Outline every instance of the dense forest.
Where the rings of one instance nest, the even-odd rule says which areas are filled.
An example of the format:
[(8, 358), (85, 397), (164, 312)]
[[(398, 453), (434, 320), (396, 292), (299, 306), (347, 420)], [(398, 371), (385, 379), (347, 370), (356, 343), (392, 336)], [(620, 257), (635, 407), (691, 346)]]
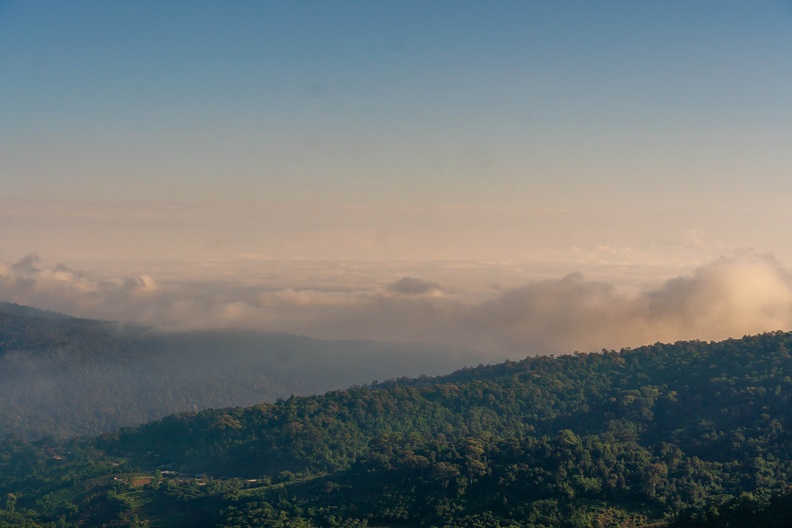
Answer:
[(236, 331), (163, 332), (140, 326), (76, 318), (8, 303), (0, 303), (0, 434), (11, 434), (30, 439), (51, 436), (65, 437), (83, 434), (97, 434), (153, 420), (173, 413), (219, 407), (250, 405), (283, 397), (320, 393), (395, 376), (447, 372), (470, 362), (470, 355), (433, 348), (357, 341), (326, 341), (291, 335)]
[(694, 341), (557, 357), (540, 357), (460, 370), (448, 376), (399, 379), (306, 397), (294, 397), (253, 406), (179, 413), (151, 423), (85, 439), (27, 441), (8, 437), (0, 447), (0, 492), (4, 498), (0, 526), (306, 526), (637, 527), (789, 526), (792, 522), (792, 354), (792, 334), (779, 332), (712, 343)]

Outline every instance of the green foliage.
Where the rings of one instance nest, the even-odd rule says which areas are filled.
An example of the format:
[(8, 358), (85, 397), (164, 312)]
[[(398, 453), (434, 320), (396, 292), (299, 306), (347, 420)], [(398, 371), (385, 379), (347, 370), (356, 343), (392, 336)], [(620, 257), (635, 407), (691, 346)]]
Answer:
[[(441, 378), (405, 379), (245, 408), (212, 409), (193, 414), (180, 414), (97, 438), (72, 442), (6, 440), (0, 451), (0, 492), (7, 499), (2, 513), (34, 523), (144, 523), (159, 525), (254, 526), (543, 526), (547, 527), (710, 526), (786, 526), (791, 517), (792, 475), (792, 379), (791, 334), (775, 333), (716, 343), (688, 342), (554, 358), (540, 357), (459, 371)], [(144, 474), (146, 486), (134, 483)]]

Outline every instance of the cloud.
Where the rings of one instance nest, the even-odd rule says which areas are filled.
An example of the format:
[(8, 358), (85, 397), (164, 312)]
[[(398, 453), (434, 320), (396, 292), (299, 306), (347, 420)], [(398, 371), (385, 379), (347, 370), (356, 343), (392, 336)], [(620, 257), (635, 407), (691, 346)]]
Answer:
[(792, 322), (792, 281), (788, 272), (775, 260), (768, 256), (744, 255), (738, 258), (720, 260), (696, 270), (693, 276), (669, 280), (658, 290), (646, 293), (641, 299), (641, 307), (645, 321), (652, 327), (678, 329), (690, 334), (702, 332), (724, 334), (731, 332), (740, 335), (766, 329), (787, 329)]
[(391, 292), (398, 293), (404, 295), (424, 295), (428, 294), (435, 295), (442, 295), (442, 290), (439, 284), (429, 281), (419, 279), (407, 276), (393, 283), (388, 285), (387, 290)]
[(476, 335), (485, 336), (491, 346), (510, 349), (520, 347), (545, 351), (562, 352), (633, 346), (660, 341), (674, 341), (684, 339), (721, 339), (792, 327), (792, 281), (787, 271), (773, 257), (750, 254), (732, 258), (724, 258), (697, 269), (691, 276), (674, 278), (655, 289), (635, 292), (621, 289), (612, 283), (586, 280), (581, 274), (569, 275), (558, 281), (543, 281), (510, 291), (497, 298), (472, 307), (468, 320), (469, 338), (474, 340)]
[(530, 282), (519, 287), (490, 292), (486, 300), (467, 293), (457, 277), (453, 291), (443, 291), (437, 282), (407, 275), (390, 283), (362, 273), (351, 282), (349, 268), (304, 268), (299, 282), (269, 280), (266, 284), (247, 282), (184, 282), (157, 279), (147, 274), (123, 278), (99, 278), (63, 265), (45, 267), (34, 253), (12, 264), (0, 264), (0, 299), (85, 317), (139, 322), (169, 329), (238, 328), (287, 332), (334, 339), (360, 338), (376, 340), (425, 343), (477, 349), (490, 358), (587, 351), (685, 339), (722, 339), (767, 331), (792, 329), (792, 279), (788, 271), (772, 256), (749, 253), (716, 260), (684, 276), (673, 278), (656, 287), (640, 289), (611, 280), (592, 280), (577, 272), (559, 278)]
[(23, 275), (34, 274), (39, 271), (35, 266), (35, 265), (40, 259), (39, 255), (35, 253), (30, 253), (11, 266), (11, 269), (17, 274)]

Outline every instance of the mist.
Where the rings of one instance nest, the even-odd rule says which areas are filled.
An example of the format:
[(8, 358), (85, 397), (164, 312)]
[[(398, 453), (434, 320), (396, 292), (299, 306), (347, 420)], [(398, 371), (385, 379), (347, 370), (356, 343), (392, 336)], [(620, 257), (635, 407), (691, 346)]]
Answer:
[(265, 283), (236, 280), (192, 281), (164, 280), (146, 272), (136, 276), (105, 277), (61, 264), (46, 267), (34, 253), (14, 263), (0, 264), (0, 296), (3, 300), (83, 317), (139, 323), (169, 331), (233, 329), (291, 333), (326, 339), (359, 339), (405, 343), (420, 343), (477, 350), (483, 359), (587, 351), (689, 339), (715, 340), (792, 327), (792, 282), (789, 271), (771, 255), (745, 253), (721, 258), (658, 284), (636, 284), (628, 275), (593, 279), (582, 273), (569, 273), (513, 286), (486, 285), (480, 278), (464, 283), (473, 273), (455, 275), (447, 284), (435, 274), (425, 279), (415, 267), (407, 274), (399, 274), (397, 267), (386, 267), (388, 273), (368, 274), (342, 268), (322, 273), (320, 266), (298, 281), (273, 278)]

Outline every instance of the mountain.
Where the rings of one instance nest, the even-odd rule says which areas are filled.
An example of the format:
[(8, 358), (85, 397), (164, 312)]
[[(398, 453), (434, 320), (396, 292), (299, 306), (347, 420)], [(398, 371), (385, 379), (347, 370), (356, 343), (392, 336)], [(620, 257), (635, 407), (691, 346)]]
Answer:
[(24, 442), (7, 438), (0, 449), (0, 493), (8, 497), (3, 519), (10, 523), (128, 526), (470, 526), (581, 527), (790, 526), (792, 514), (792, 334), (778, 332), (713, 343), (694, 341), (557, 357), (542, 357), (460, 370), (442, 377), (397, 380), (305, 397), (292, 397), (254, 406), (181, 413), (150, 423), (85, 440)]
[(416, 345), (402, 345), (355, 341), (326, 341), (291, 335), (244, 331), (163, 332), (140, 326), (78, 318), (3, 302), (0, 306), (0, 435), (15, 435), (27, 438), (96, 434), (155, 419), (176, 412), (253, 404), (293, 395), (304, 395), (368, 383), (372, 380), (443, 372), (473, 362), (472, 355)]
[(47, 310), (43, 310), (31, 307), (19, 305), (15, 303), (4, 302), (0, 302), (0, 313), (32, 318), (53, 319), (74, 319), (74, 317), (57, 312)]

